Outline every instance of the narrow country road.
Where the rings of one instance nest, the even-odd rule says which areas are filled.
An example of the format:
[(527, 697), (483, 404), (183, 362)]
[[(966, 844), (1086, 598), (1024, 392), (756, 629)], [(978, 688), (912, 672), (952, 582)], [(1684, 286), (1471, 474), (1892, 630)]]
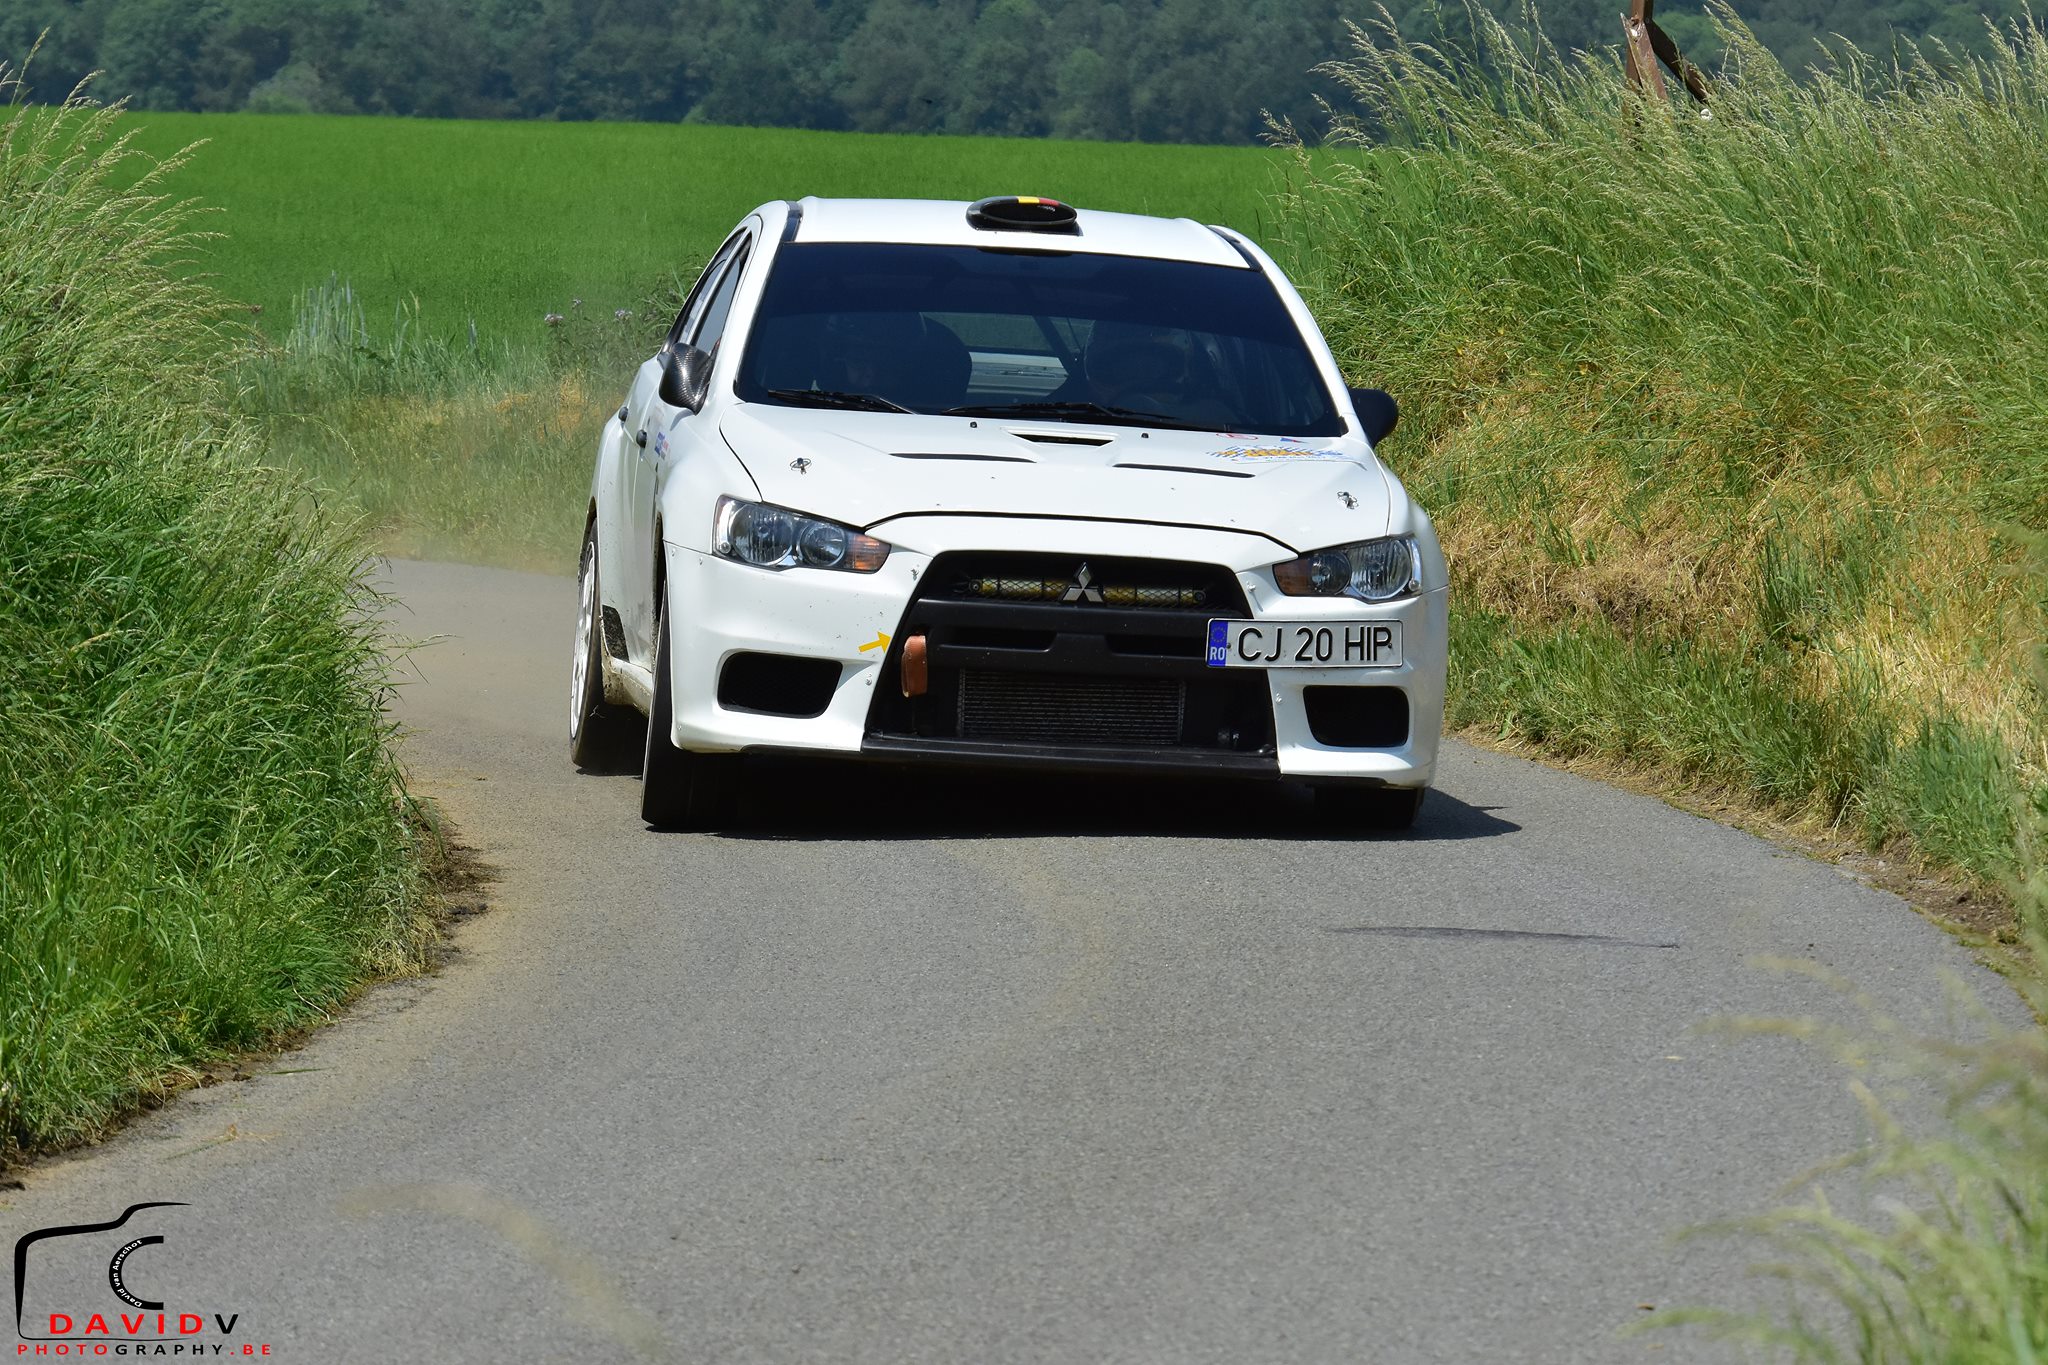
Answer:
[[(1897, 900), (1740, 833), (1595, 783), (1454, 744), (1413, 837), (1336, 839), (1314, 831), (1305, 794), (1230, 786), (983, 780), (792, 764), (759, 773), (741, 832), (657, 835), (639, 824), (635, 778), (577, 775), (564, 755), (570, 580), (450, 566), (394, 563), (402, 635), (443, 638), (415, 654), (398, 706), (417, 788), (442, 803), (498, 875), (441, 975), (374, 991), (348, 1019), (241, 1081), (193, 1092), (97, 1151), (37, 1168), (0, 1202), (0, 1245), (31, 1229), (109, 1221), (137, 1202), (182, 1201), (135, 1217), (166, 1239), (133, 1252), (126, 1277), (142, 1299), (239, 1316), (226, 1344), (265, 1343), (287, 1365), (364, 1361), (987, 1362), (1571, 1362), (1722, 1359), (1697, 1336), (1621, 1337), (1648, 1305), (1742, 1302), (1750, 1246), (1671, 1240), (1683, 1226), (1765, 1207), (1798, 1173), (1860, 1138), (1844, 1072), (1800, 1043), (1697, 1032), (1727, 1014), (1850, 1016), (1828, 988), (1755, 959), (1805, 959), (1843, 974), (1910, 1019), (1942, 1018), (1944, 969), (2006, 1004), (1997, 981)], [(134, 1230), (38, 1243), (25, 1312), (133, 1312), (109, 1291), (107, 1259)]]

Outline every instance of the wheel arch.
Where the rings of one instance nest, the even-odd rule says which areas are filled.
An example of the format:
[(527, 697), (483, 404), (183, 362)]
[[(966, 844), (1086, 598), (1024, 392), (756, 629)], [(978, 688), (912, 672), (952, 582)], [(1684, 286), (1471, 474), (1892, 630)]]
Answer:
[(663, 606), (663, 594), (665, 590), (666, 568), (668, 552), (661, 515), (657, 512), (653, 525), (652, 579), (650, 601), (658, 618)]

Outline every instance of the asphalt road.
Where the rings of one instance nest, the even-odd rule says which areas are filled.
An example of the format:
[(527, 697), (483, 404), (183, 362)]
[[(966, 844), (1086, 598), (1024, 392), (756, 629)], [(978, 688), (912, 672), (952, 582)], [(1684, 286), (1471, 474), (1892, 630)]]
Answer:
[(44, 1240), (28, 1263), (27, 1314), (114, 1312), (107, 1257), (142, 1231), (166, 1238), (132, 1253), (127, 1287), (179, 1311), (239, 1313), (228, 1349), (264, 1342), (281, 1362), (568, 1360), (979, 1362), (1550, 1362), (1720, 1359), (1696, 1336), (1618, 1337), (1650, 1305), (1743, 1302), (1753, 1246), (1671, 1239), (1687, 1225), (1762, 1208), (1805, 1168), (1859, 1141), (1862, 1123), (1840, 1067), (1793, 1041), (1699, 1033), (1718, 1016), (1852, 1013), (1816, 981), (1756, 966), (1769, 955), (1824, 964), (1911, 1020), (1942, 1016), (1944, 970), (2002, 999), (1998, 983), (1899, 901), (1746, 835), (1595, 783), (1454, 744), (1413, 836), (1338, 840), (1313, 831), (1305, 794), (1216, 786), (885, 776), (854, 767), (791, 765), (760, 774), (740, 834), (659, 836), (639, 824), (635, 778), (577, 775), (562, 740), (573, 583), (553, 578), (407, 562), (391, 566), (404, 634), (446, 637), (418, 653), (397, 706), (417, 787), (442, 802), (500, 875), (440, 976), (376, 990), (348, 1019), (242, 1081), (193, 1092), (94, 1153), (37, 1168), (0, 1206), (0, 1246), (31, 1228), (108, 1221), (140, 1201), (185, 1201), (107, 1232)]

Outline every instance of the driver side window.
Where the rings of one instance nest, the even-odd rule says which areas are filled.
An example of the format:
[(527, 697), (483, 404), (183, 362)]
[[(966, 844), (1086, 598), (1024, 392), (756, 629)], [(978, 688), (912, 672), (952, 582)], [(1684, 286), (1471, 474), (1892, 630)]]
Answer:
[(673, 349), (693, 336), (709, 302), (723, 279), (728, 264), (746, 243), (745, 233), (735, 233), (720, 249), (701, 273), (668, 333), (665, 349)]
[(690, 344), (707, 353), (715, 354), (727, 322), (740, 280), (748, 260), (749, 253), (743, 248), (732, 259), (696, 326), (694, 334), (689, 337)]

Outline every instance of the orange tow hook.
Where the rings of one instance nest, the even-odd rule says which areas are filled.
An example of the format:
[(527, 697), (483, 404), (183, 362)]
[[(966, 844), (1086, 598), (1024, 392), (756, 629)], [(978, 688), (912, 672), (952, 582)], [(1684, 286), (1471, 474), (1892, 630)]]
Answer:
[(926, 636), (922, 632), (909, 635), (904, 642), (900, 662), (900, 676), (902, 695), (907, 698), (924, 695), (928, 688), (927, 647)]

